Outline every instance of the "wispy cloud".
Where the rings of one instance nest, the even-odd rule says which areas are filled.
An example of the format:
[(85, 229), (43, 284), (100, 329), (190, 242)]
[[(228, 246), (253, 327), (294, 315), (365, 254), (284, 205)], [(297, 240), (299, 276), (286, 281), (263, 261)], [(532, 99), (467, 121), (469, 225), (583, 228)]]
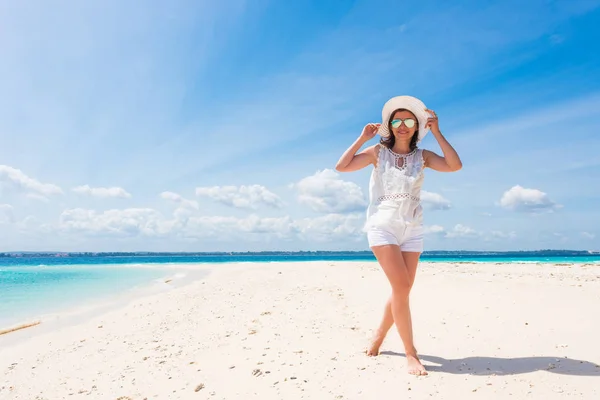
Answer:
[(514, 239), (517, 237), (517, 233), (514, 231), (506, 232), (494, 230), (495, 231), (491, 231), (491, 237), (495, 238), (506, 239), (506, 238), (510, 239)]
[[(460, 134), (454, 141), (459, 147), (477, 149), (486, 149), (497, 144), (496, 140), (507, 142), (512, 141), (520, 144), (519, 148), (529, 145), (540, 145), (542, 137), (535, 133), (547, 130), (553, 132), (559, 129), (564, 132), (562, 126), (570, 122), (578, 124), (589, 122), (589, 117), (600, 107), (600, 91), (579, 97), (569, 97), (563, 100), (549, 104), (545, 103), (528, 108), (501, 114), (499, 119), (492, 121), (477, 119), (476, 115), (471, 118), (471, 122), (466, 128), (461, 129)], [(493, 159), (503, 158), (503, 154), (498, 153)], [(572, 138), (576, 140), (582, 139), (582, 136)]]
[(280, 197), (261, 185), (243, 185), (238, 187), (232, 186), (197, 187), (195, 192), (197, 196), (209, 198), (222, 204), (233, 207), (239, 208), (252, 209), (256, 210), (261, 206), (265, 206), (275, 208), (281, 208), (283, 203)]
[(185, 208), (191, 208), (199, 211), (199, 205), (197, 201), (187, 199), (176, 193), (167, 191), (161, 193), (160, 196), (163, 199), (168, 200), (177, 204)]
[(95, 188), (88, 185), (84, 185), (73, 188), (72, 191), (79, 194), (87, 195), (95, 197), (104, 198), (132, 198), (131, 194), (124, 189), (119, 187), (110, 187), (106, 188), (102, 187), (97, 187)]
[(60, 219), (58, 227), (60, 231), (84, 233), (91, 235), (137, 236), (159, 236), (164, 235), (169, 232), (170, 228), (169, 221), (165, 221), (162, 216), (157, 210), (146, 208), (115, 209), (99, 212), (79, 208), (66, 210), (60, 215)]
[(55, 184), (43, 183), (29, 176), (20, 170), (6, 165), (0, 165), (0, 183), (3, 187), (37, 195), (44, 196), (58, 195), (63, 193), (62, 189)]
[(7, 204), (0, 204), (0, 224), (7, 223), (14, 223), (16, 220), (14, 213), (14, 209), (11, 205)]
[(498, 240), (511, 240), (517, 238), (517, 233), (513, 231), (506, 232), (498, 230), (485, 231), (481, 231), (460, 223), (455, 225), (452, 229), (446, 230), (443, 226), (437, 225), (425, 226), (424, 231), (428, 238), (438, 238), (444, 240), (471, 239), (480, 240), (487, 242)]
[(462, 224), (456, 224), (452, 230), (446, 232), (445, 237), (452, 238), (475, 238), (481, 236), (481, 233), (470, 227), (466, 226)]

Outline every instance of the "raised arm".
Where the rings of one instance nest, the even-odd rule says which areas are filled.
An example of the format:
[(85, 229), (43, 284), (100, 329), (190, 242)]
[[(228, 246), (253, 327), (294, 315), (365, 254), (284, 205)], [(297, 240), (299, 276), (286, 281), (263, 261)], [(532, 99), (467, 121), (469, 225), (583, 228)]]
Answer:
[(376, 162), (376, 159), (374, 149), (376, 145), (369, 147), (357, 154), (356, 153), (366, 142), (374, 137), (380, 124), (367, 124), (364, 128), (360, 136), (354, 142), (344, 153), (338, 161), (336, 165), (336, 170), (340, 172), (349, 172), (356, 171)]
[(426, 110), (434, 116), (428, 120), (428, 124), (443, 153), (443, 157), (438, 155), (432, 151), (424, 150), (423, 155), (425, 163), (425, 166), (437, 171), (444, 172), (454, 172), (460, 170), (462, 167), (462, 162), (456, 151), (445, 138), (442, 134), (439, 127), (438, 118), (434, 111), (430, 110)]

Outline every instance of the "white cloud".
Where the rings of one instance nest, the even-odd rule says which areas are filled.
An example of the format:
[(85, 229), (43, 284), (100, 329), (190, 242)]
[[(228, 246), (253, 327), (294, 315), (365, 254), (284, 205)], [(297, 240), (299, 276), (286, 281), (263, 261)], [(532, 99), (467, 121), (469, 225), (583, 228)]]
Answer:
[(114, 209), (100, 212), (78, 208), (65, 210), (60, 216), (59, 223), (59, 228), (61, 231), (74, 232), (80, 232), (93, 235), (136, 236), (158, 236), (163, 235), (169, 232), (171, 228), (170, 221), (165, 220), (163, 216), (157, 211), (152, 209), (143, 208)]
[(5, 224), (14, 223), (15, 221), (14, 209), (11, 205), (7, 204), (0, 204), (0, 224)]
[(275, 239), (325, 242), (342, 239), (349, 240), (364, 237), (361, 230), (364, 216), (360, 214), (332, 214), (320, 216), (316, 218), (304, 218), (295, 220), (288, 216), (263, 218), (253, 214), (243, 218), (224, 216), (194, 216), (182, 208), (178, 208), (171, 218), (166, 217), (158, 211), (151, 209), (128, 208), (119, 210), (115, 209), (102, 212), (83, 209), (70, 209), (63, 212), (60, 217), (58, 231), (65, 233), (76, 233), (94, 236), (135, 237), (166, 237), (182, 239), (208, 239), (225, 242), (261, 241), (265, 243)]
[(297, 228), (300, 238), (307, 240), (328, 241), (334, 239), (359, 239), (365, 236), (362, 230), (364, 222), (364, 215), (361, 213), (354, 213), (352, 214), (329, 214), (313, 218), (305, 218), (296, 220), (294, 224)]
[(271, 218), (262, 218), (253, 214), (243, 218), (216, 216), (209, 216), (191, 217), (187, 219), (185, 225), (177, 235), (185, 237), (202, 238), (209, 238), (219, 241), (234, 241), (238, 242), (251, 241), (268, 241), (274, 238), (284, 239), (293, 237), (296, 232), (294, 228), (292, 219), (288, 216)]
[(519, 185), (516, 185), (504, 193), (500, 201), (500, 205), (505, 208), (514, 211), (528, 213), (551, 212), (556, 209), (561, 207), (549, 198), (547, 194), (537, 189), (524, 188)]
[[(259, 243), (264, 244), (277, 243), (283, 247), (285, 242), (311, 243), (332, 243), (342, 241), (346, 244), (366, 240), (362, 229), (364, 222), (364, 213), (331, 213), (312, 218), (293, 218), (289, 216), (273, 217), (262, 217), (252, 214), (242, 218), (216, 215), (206, 216), (198, 215), (190, 208), (178, 207), (170, 217), (152, 209), (133, 208), (100, 212), (92, 210), (76, 209), (67, 210), (60, 216), (59, 233), (74, 233), (92, 236), (163, 238), (182, 241), (207, 241), (225, 243)], [(461, 239), (486, 241), (499, 240), (510, 240), (516, 238), (516, 233), (499, 231), (481, 232), (463, 224), (457, 224), (450, 231), (439, 225), (424, 226), (425, 234), (441, 238), (457, 240)]]
[(72, 191), (81, 194), (102, 198), (132, 198), (131, 194), (124, 189), (119, 187), (111, 187), (107, 188), (101, 187), (93, 188), (88, 185), (84, 185), (73, 188)]
[(191, 208), (197, 210), (199, 209), (199, 205), (197, 201), (193, 200), (186, 199), (178, 194), (173, 192), (165, 191), (160, 194), (160, 197), (166, 200), (168, 200), (177, 204), (184, 208)]
[(517, 233), (513, 231), (509, 232), (505, 232), (497, 230), (493, 230), (487, 233), (485, 232), (478, 231), (472, 228), (462, 224), (458, 224), (454, 226), (452, 230), (448, 231), (442, 226), (438, 225), (426, 226), (424, 228), (424, 233), (427, 235), (434, 235), (440, 237), (451, 239), (469, 238), (472, 239), (481, 239), (485, 241), (489, 241), (501, 239), (513, 239), (517, 237)]
[(317, 171), (314, 175), (306, 177), (290, 186), (298, 191), (298, 201), (302, 204), (306, 205), (316, 212), (331, 213), (341, 213), (358, 211), (364, 208), (367, 204), (361, 188), (357, 184), (340, 179), (339, 174), (330, 169), (325, 169), (321, 171)]
[(262, 218), (256, 215), (251, 215), (247, 217), (236, 221), (237, 226), (241, 232), (245, 232), (257, 234), (271, 234), (280, 237), (287, 237), (296, 232), (291, 219), (290, 216), (270, 218)]
[(441, 194), (425, 191), (423, 190), (420, 197), (423, 204), (427, 207), (433, 210), (447, 210), (451, 208), (451, 202), (445, 198)]
[(456, 224), (452, 230), (447, 232), (445, 236), (449, 238), (473, 238), (480, 237), (481, 233), (467, 226), (460, 224)]
[(256, 215), (252, 215), (242, 218), (215, 216), (193, 217), (189, 218), (183, 232), (186, 237), (210, 237), (221, 241), (244, 240), (255, 241), (259, 240), (268, 241), (274, 238), (280, 239), (325, 242), (341, 239), (351, 240), (358, 237), (362, 234), (361, 229), (364, 216), (355, 214), (330, 214), (312, 218), (293, 219), (288, 216), (269, 218), (262, 218)]
[(581, 236), (586, 239), (593, 239), (595, 238), (595, 234), (587, 232), (581, 232)]
[(18, 169), (5, 165), (0, 165), (0, 186), (4, 186), (31, 194), (35, 194), (43, 196), (56, 195), (64, 193), (59, 186), (52, 184), (42, 183), (35, 179), (30, 177)]
[(262, 205), (274, 208), (281, 208), (283, 203), (279, 196), (270, 191), (265, 187), (261, 185), (243, 185), (241, 186), (224, 186), (202, 187), (196, 188), (196, 195), (210, 198), (220, 203), (237, 208), (256, 209)]
[(445, 233), (445, 229), (443, 226), (437, 225), (434, 225), (430, 226), (424, 226), (424, 234), (428, 235), (429, 234), (443, 234)]
[(505, 232), (496, 230), (492, 230), (490, 234), (492, 238), (507, 239), (514, 239), (518, 236), (517, 235), (515, 231)]
[(49, 199), (45, 196), (39, 194), (33, 193), (29, 193), (24, 196), (27, 197), (27, 198), (35, 200), (40, 201), (47, 203), (49, 202)]

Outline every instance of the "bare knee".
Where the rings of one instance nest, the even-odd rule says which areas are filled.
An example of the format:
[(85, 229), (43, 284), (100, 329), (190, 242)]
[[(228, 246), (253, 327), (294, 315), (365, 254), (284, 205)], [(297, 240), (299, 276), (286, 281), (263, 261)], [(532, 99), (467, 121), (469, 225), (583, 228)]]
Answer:
[(408, 282), (401, 280), (403, 281), (393, 282), (392, 285), (392, 298), (395, 300), (405, 301), (408, 299), (412, 285)]

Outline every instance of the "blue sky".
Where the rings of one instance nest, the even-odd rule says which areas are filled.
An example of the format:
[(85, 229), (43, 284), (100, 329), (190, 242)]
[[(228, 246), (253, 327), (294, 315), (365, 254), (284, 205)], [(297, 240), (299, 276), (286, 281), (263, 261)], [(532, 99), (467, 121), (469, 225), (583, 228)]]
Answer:
[[(383, 103), (392, 96), (406, 93), (420, 98), (439, 115), (441, 129), (463, 159), (463, 170), (450, 174), (427, 171), (424, 189), (426, 249), (508, 250), (562, 248), (600, 250), (600, 51), (600, 1), (411, 1), (278, 2), (272, 1), (172, 1), (165, 4), (109, 0), (102, 2), (4, 2), (0, 10), (0, 251), (35, 250), (87, 251), (368, 250), (362, 227), (370, 170), (339, 174), (333, 169), (338, 158), (357, 137), (365, 123), (378, 121)], [(420, 146), (440, 152), (432, 134)]]

